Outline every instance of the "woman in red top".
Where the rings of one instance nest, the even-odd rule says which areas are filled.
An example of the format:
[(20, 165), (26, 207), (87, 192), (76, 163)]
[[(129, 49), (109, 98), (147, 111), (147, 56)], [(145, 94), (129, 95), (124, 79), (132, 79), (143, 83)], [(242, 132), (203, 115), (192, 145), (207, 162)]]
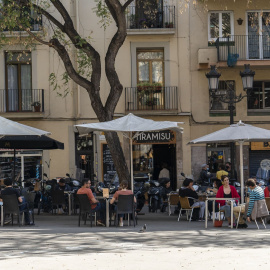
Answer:
[[(128, 181), (124, 180), (123, 180), (120, 185), (121, 186), (121, 190), (116, 191), (114, 195), (113, 194), (113, 198), (110, 200), (110, 204), (112, 204), (116, 201), (118, 200), (119, 195), (132, 195), (133, 193), (132, 191), (127, 189), (128, 187)], [(120, 217), (119, 226), (123, 226), (123, 214), (120, 214), (119, 217)], [(134, 195), (134, 201), (136, 204), (136, 199)]]
[[(229, 184), (229, 180), (228, 176), (224, 175), (221, 177), (222, 183), (223, 181), (223, 186), (220, 187), (217, 193), (216, 198), (240, 198), (240, 197), (236, 190), (234, 186), (230, 185)], [(231, 220), (231, 207), (230, 202), (226, 202), (226, 201), (221, 200), (217, 202), (220, 203), (220, 210), (224, 210), (225, 212), (225, 216), (227, 219), (230, 226)], [(237, 199), (236, 202), (238, 202)]]
[(264, 189), (264, 193), (265, 197), (270, 197), (270, 191), (269, 193), (270, 186), (268, 186)]

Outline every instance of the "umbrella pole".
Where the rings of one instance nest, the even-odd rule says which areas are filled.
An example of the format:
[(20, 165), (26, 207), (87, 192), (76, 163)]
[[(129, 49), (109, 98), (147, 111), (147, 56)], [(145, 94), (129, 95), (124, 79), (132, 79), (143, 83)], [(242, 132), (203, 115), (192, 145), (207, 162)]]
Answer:
[(14, 147), (14, 160), (13, 164), (14, 162), (13, 175), (13, 183), (15, 183), (15, 168), (16, 160), (15, 162), (16, 154), (16, 150)]
[(133, 162), (132, 147), (132, 134), (129, 139), (130, 141), (130, 160), (131, 158), (130, 162), (130, 166), (131, 182), (131, 187), (132, 193), (134, 189), (133, 174)]
[(241, 203), (244, 203), (244, 180), (243, 165), (243, 143), (244, 143), (243, 141), (239, 141), (240, 147), (240, 176), (241, 192)]

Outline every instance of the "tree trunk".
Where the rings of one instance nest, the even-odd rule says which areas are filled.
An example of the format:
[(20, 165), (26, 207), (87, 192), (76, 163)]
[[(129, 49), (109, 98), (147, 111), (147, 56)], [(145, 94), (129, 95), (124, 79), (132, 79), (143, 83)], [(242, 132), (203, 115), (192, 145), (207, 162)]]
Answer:
[(120, 183), (123, 180), (127, 180), (129, 183), (130, 186), (130, 176), (126, 162), (122, 148), (120, 142), (119, 138), (116, 132), (105, 132), (106, 141), (107, 141), (112, 157), (114, 164), (116, 168)]

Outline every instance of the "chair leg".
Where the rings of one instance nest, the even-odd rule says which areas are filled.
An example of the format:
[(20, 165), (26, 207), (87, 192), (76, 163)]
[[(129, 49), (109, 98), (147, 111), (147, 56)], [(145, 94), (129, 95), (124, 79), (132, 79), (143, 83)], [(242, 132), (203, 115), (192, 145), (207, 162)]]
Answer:
[(32, 216), (32, 221), (34, 225), (34, 207), (32, 211), (31, 210)]
[(193, 211), (194, 208), (192, 208), (189, 220), (190, 223), (192, 217)]
[(259, 231), (259, 227), (257, 222), (255, 218), (255, 222), (258, 229)]
[(182, 211), (182, 207), (179, 212), (178, 221), (178, 223), (180, 219), (182, 214), (181, 215)]
[(92, 222), (93, 216), (92, 218), (92, 213), (91, 210), (89, 214), (90, 216), (90, 225), (92, 228)]
[(116, 212), (114, 223), (115, 227), (117, 226), (118, 222), (118, 212)]
[(135, 210), (132, 215), (133, 215), (133, 222), (135, 228), (135, 221), (136, 219), (135, 214)]
[(237, 230), (238, 228), (238, 226), (241, 212), (242, 208), (241, 210), (241, 205), (240, 208), (237, 221), (236, 228)]
[(78, 225), (80, 228), (80, 222), (81, 216), (81, 212), (79, 212), (79, 216)]
[(24, 224), (25, 216), (25, 212), (22, 212), (22, 227)]
[(265, 228), (266, 230), (266, 226), (262, 217), (261, 220), (263, 224), (263, 225)]

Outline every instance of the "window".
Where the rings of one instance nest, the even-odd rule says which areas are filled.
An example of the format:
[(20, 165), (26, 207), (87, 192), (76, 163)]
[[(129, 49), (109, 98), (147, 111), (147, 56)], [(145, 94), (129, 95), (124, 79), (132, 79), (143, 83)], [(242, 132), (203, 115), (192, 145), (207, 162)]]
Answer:
[(159, 83), (164, 84), (164, 50), (162, 49), (147, 50), (147, 49), (143, 50), (139, 49), (141, 50), (137, 50), (137, 83)]
[(262, 81), (254, 81), (253, 88), (253, 89), (254, 90), (250, 91), (250, 95), (248, 99), (248, 109), (251, 110), (266, 109), (270, 109), (270, 82)]
[(138, 18), (137, 23), (137, 27), (140, 28), (161, 28), (163, 24), (163, 0), (153, 0), (148, 2), (144, 0), (137, 0), (136, 3), (136, 17)]
[[(20, 14), (20, 22), (24, 27), (25, 28), (30, 28), (31, 31), (41, 31), (42, 21), (42, 15), (32, 8), (26, 7), (28, 6), (23, 6), (22, 8), (21, 6), (19, 10)], [(0, 16), (0, 22), (5, 26), (1, 26), (1, 31), (25, 31), (17, 25), (18, 24), (10, 26), (9, 23), (1, 13)], [(16, 15), (11, 13), (16, 10), (14, 8), (10, 9), (10, 4), (15, 1), (7, 0), (0, 0), (0, 7), (3, 11), (3, 13), (12, 14), (9, 16), (18, 16), (17, 12), (16, 11)]]
[(262, 11), (258, 12), (249, 12), (247, 13), (248, 23), (248, 49), (249, 59), (269, 59), (270, 57), (270, 37), (269, 39), (270, 31), (270, 12), (265, 12), (267, 11), (261, 12)]
[(223, 12), (216, 11), (214, 12), (209, 12), (208, 17), (209, 18), (208, 25), (208, 37), (209, 41), (214, 41), (218, 38), (224, 38), (228, 36), (228, 35), (232, 35), (234, 34), (233, 23), (233, 12), (227, 12), (229, 11)]
[(6, 72), (6, 99), (7, 111), (32, 111), (32, 81), (31, 56), (31, 52), (6, 52), (5, 58), (6, 62), (5, 68)]
[(221, 96), (222, 97), (225, 98), (228, 89), (236, 90), (235, 89), (235, 81), (231, 80), (227, 81), (219, 81), (219, 89), (215, 94), (215, 96), (210, 96), (210, 111), (223, 111), (228, 110), (228, 103), (227, 103), (220, 101)]

